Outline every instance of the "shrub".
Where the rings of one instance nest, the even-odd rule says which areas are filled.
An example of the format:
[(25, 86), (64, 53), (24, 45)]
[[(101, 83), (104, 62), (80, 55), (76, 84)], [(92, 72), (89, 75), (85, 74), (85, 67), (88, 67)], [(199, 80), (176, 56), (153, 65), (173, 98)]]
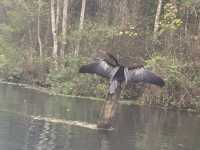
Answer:
[(68, 55), (65, 59), (65, 67), (57, 71), (51, 71), (49, 75), (48, 74), (47, 82), (51, 87), (51, 91), (56, 93), (60, 93), (68, 95), (79, 95), (90, 96), (101, 97), (105, 97), (105, 93), (106, 87), (104, 80), (100, 78), (101, 77), (87, 75), (78, 73), (80, 66), (81, 65), (85, 63), (86, 63), (87, 58), (71, 56), (72, 55)]
[(157, 91), (152, 92), (150, 96), (154, 95), (157, 100), (153, 99), (149, 101), (153, 101), (158, 104), (160, 104), (166, 106), (170, 106), (182, 108), (192, 108), (197, 107), (198, 104), (199, 106), (200, 101), (196, 99), (196, 95), (193, 95), (193, 91), (197, 88), (197, 84), (195, 83), (199, 83), (199, 79), (197, 74), (196, 71), (193, 75), (193, 79), (188, 77), (191, 76), (191, 72), (187, 72), (187, 66), (189, 65), (184, 63), (184, 62), (177, 58), (173, 56), (163, 56), (159, 54), (154, 54), (150, 59), (146, 60), (146, 66), (155, 72), (159, 74), (164, 78), (166, 82), (166, 86), (165, 86), (160, 94), (161, 95), (156, 95)]

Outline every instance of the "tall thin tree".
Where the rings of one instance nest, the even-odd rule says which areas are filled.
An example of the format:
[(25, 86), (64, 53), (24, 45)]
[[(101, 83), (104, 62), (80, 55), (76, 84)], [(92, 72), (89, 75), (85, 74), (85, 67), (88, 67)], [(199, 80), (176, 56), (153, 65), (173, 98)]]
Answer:
[(159, 28), (160, 18), (162, 6), (163, 0), (158, 0), (157, 9), (155, 18), (154, 29), (154, 36), (153, 37), (155, 41), (157, 38)]
[(57, 58), (58, 44), (57, 33), (56, 28), (57, 30), (56, 26), (56, 22), (55, 7), (55, 0), (51, 0), (51, 20), (52, 28), (53, 42), (53, 47), (52, 56), (54, 60), (55, 69), (57, 70)]
[[(86, 4), (86, 0), (82, 0), (81, 12), (80, 17), (80, 22), (79, 29), (80, 33), (82, 29), (83, 31), (84, 24), (85, 12)], [(78, 40), (77, 45), (75, 51), (75, 56), (78, 56), (80, 47), (80, 40)]]
[(39, 50), (40, 59), (41, 61), (43, 56), (42, 43), (40, 33), (40, 19), (41, 7), (42, 3), (41, 5), (41, 0), (38, 0), (38, 9), (37, 24), (37, 36), (38, 40)]
[(85, 15), (86, 1), (87, 0), (82, 0), (81, 14), (80, 17), (80, 24), (79, 29), (82, 30), (83, 28), (84, 21)]
[(68, 18), (68, 10), (69, 0), (64, 0), (63, 12), (62, 27), (62, 36), (61, 47), (60, 54), (62, 59), (64, 60), (64, 51), (66, 44), (66, 34), (67, 30)]
[(57, 0), (56, 9), (56, 27), (57, 37), (59, 35), (58, 31), (60, 19), (60, 0)]

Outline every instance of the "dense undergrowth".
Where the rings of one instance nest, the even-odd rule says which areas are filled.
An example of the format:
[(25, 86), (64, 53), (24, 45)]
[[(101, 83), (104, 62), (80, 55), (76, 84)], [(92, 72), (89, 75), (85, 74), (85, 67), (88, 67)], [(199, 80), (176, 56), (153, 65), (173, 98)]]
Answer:
[(200, 84), (200, 74), (199, 69), (200, 71), (200, 66), (195, 66), (194, 64), (186, 63), (183, 61), (174, 56), (162, 56), (157, 54), (153, 56), (148, 60), (146, 60), (147, 67), (152, 68), (150, 69), (156, 72), (157, 72), (163, 76), (166, 82), (166, 83), (165, 87), (158, 92), (154, 89), (151, 92), (151, 87), (150, 89), (146, 89), (146, 93), (143, 94), (146, 95), (146, 102), (152, 103), (159, 104), (166, 107), (179, 108), (184, 108), (190, 110), (199, 109), (200, 99), (199, 95), (200, 89), (199, 90)]

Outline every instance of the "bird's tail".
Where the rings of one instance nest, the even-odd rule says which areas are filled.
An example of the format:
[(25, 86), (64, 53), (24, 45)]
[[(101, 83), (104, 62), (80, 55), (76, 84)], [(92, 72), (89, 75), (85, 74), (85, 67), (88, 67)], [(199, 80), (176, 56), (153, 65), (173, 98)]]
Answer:
[(120, 83), (116, 80), (112, 80), (110, 84), (109, 90), (109, 94), (114, 94), (116, 89), (117, 89), (117, 88), (119, 84)]

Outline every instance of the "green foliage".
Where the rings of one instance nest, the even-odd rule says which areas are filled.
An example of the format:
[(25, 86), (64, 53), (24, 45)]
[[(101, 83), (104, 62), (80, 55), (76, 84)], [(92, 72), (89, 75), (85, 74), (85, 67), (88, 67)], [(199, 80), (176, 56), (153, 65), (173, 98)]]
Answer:
[(131, 40), (137, 36), (138, 34), (135, 29), (133, 25), (130, 24), (127, 29), (121, 29), (121, 28), (117, 26), (109, 25), (93, 22), (87, 21), (84, 25), (84, 30), (73, 29), (69, 30), (69, 32), (67, 35), (67, 37), (68, 49), (73, 50), (77, 45), (77, 43), (80, 43), (81, 47), (81, 52), (82, 54), (87, 56), (91, 54), (91, 52), (94, 52), (94, 50), (99, 48), (104, 47), (114, 42), (112, 41), (116, 38), (122, 37), (124, 40), (127, 36)]
[[(196, 87), (197, 79), (199, 83), (199, 79), (197, 73), (192, 74), (196, 77), (192, 78), (188, 78), (191, 74), (191, 72), (187, 72), (185, 68), (186, 68), (187, 65), (186, 65), (180, 60), (174, 56), (163, 56), (159, 54), (154, 54), (150, 59), (146, 60), (146, 64), (148, 68), (150, 68), (155, 72), (159, 73), (161, 76), (165, 78), (166, 85), (162, 93), (158, 99), (161, 99), (156, 102), (166, 106), (187, 107), (191, 108), (192, 107), (197, 107), (197, 99), (194, 97), (192, 95), (193, 90), (196, 90), (197, 86)], [(187, 97), (187, 99), (184, 98)]]
[(177, 59), (170, 56), (162, 56), (158, 54), (154, 54), (151, 58), (152, 59), (146, 60), (147, 67), (154, 71), (155, 71), (163, 75), (165, 75), (166, 81), (167, 81), (167, 85), (172, 86), (175, 82), (178, 83), (181, 77), (183, 76), (181, 72), (181, 64)]
[(190, 6), (196, 2), (198, 3), (198, 0), (180, 0), (180, 2), (181, 4), (186, 6)]
[(117, 35), (120, 36), (127, 36), (133, 38), (137, 36), (138, 35), (137, 31), (136, 31), (134, 26), (130, 24), (129, 23), (127, 29), (123, 30), (120, 30)]
[(10, 76), (20, 76), (20, 73), (21, 75), (23, 69), (22, 65), (25, 60), (24, 59), (24, 53), (29, 50), (25, 48), (20, 47), (21, 43), (21, 35), (25, 36), (24, 32), (27, 32), (30, 20), (30, 11), (27, 11), (26, 8), (27, 5), (21, 0), (12, 0), (14, 1), (6, 0), (0, 0), (0, 5), (4, 7), (5, 11), (5, 15), (4, 19), (0, 24), (0, 58), (1, 66), (0, 64), (1, 73), (1, 77), (10, 78)]
[(72, 55), (73, 56), (67, 56), (65, 59), (65, 64), (64, 68), (63, 68), (58, 71), (51, 71), (47, 79), (47, 84), (49, 84), (51, 88), (52, 93), (60, 93), (68, 95), (80, 95), (91, 96), (104, 97), (106, 93), (106, 87), (105, 82), (101, 82), (101, 81), (100, 77), (92, 76), (84, 74), (85, 75), (81, 74), (78, 73), (80, 66), (84, 64), (86, 60), (86, 58), (80, 57), (76, 57)]
[(108, 40), (113, 38), (113, 36), (117, 35), (118, 28), (117, 30), (117, 28), (113, 26), (109, 26), (104, 24), (98, 24), (94, 22), (87, 21), (84, 25), (84, 30), (80, 30), (74, 29), (76, 30), (71, 30), (69, 34), (67, 36), (67, 40), (70, 42), (76, 42), (78, 40), (87, 39), (87, 42), (93, 42), (98, 41), (100, 43), (105, 42), (105, 40)]
[(22, 61), (21, 57), (22, 51), (19, 51), (19, 49), (15, 48), (14, 45), (5, 39), (4, 38), (1, 34), (0, 37), (0, 72), (3, 77), (9, 76), (9, 74), (15, 74), (21, 70), (19, 66), (20, 65)]
[(5, 33), (20, 33), (25, 30), (26, 30), (29, 24), (31, 16), (31, 11), (27, 6), (27, 5), (20, 0), (15, 0), (11, 1), (7, 1), (0, 2), (6, 7), (11, 8), (13, 9), (8, 9), (8, 11), (6, 13), (6, 22), (5, 27), (11, 31)]
[(12, 33), (14, 32), (14, 29), (10, 26), (4, 23), (3, 23), (1, 24), (0, 25), (0, 30), (1, 36), (4, 36), (4, 38), (9, 39), (12, 37)]
[(177, 6), (175, 6), (171, 3), (167, 3), (166, 5), (165, 3), (164, 9), (164, 13), (163, 17), (160, 22), (161, 29), (160, 30), (160, 34), (162, 34), (164, 32), (170, 31), (172, 32), (178, 29), (183, 23), (181, 19), (177, 17), (177, 13), (178, 11), (176, 7)]

